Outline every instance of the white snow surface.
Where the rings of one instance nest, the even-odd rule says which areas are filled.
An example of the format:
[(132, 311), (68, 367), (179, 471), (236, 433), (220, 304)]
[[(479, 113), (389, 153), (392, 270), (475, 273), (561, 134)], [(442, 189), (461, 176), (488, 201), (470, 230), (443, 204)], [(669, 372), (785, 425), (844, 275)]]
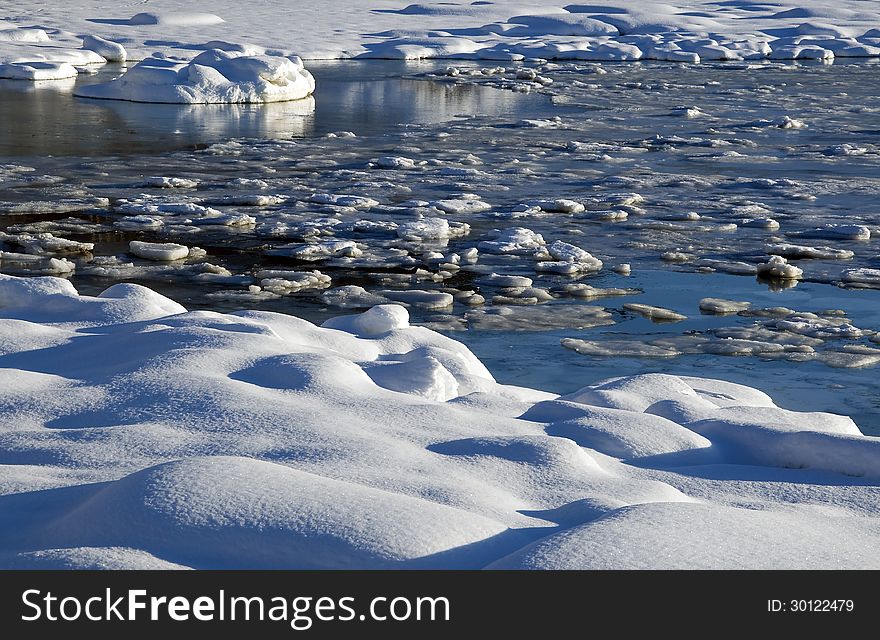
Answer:
[[(69, 62), (87, 39), (87, 48), (109, 58), (123, 53), (137, 61), (159, 53), (190, 59), (201, 50), (220, 49), (247, 55), (300, 56), (306, 59), (459, 57), (510, 61), (529, 57), (562, 58), (597, 61), (655, 59), (694, 63), (702, 60), (801, 59), (831, 60), (836, 57), (880, 55), (877, 27), (880, 22), (880, 6), (861, 0), (799, 0), (787, 2), (714, 2), (707, 0), (606, 0), (598, 4), (571, 4), (553, 0), (507, 0), (503, 2), (470, 2), (466, 0), (412, 3), (402, 0), (350, 0), (344, 4), (319, 1), (291, 6), (279, 0), (252, 3), (218, 0), (210, 3), (175, 0), (152, 0), (147, 4), (116, 4), (91, 0), (47, 6), (35, 0), (10, 3), (0, 34), (0, 76), (8, 72), (8, 62)], [(99, 46), (90, 37), (107, 40)]]
[(411, 323), (405, 306), (385, 304), (318, 325), (271, 311), (193, 312), (141, 285), (117, 284), (96, 297), (81, 295), (64, 278), (0, 276), (0, 529), (0, 566), (12, 568), (759, 568), (879, 568), (880, 518), (880, 439), (864, 436), (847, 416), (781, 410), (764, 392), (724, 381), (656, 374), (608, 380), (560, 397), (537, 390), (501, 385), (464, 344)]

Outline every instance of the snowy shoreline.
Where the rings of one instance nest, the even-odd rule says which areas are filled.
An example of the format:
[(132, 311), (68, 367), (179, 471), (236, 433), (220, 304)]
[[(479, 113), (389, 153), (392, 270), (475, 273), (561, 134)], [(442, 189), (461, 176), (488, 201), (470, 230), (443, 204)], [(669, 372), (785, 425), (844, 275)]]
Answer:
[(145, 287), (120, 283), (96, 297), (80, 296), (68, 281), (54, 277), (20, 278), (0, 275), (0, 372), (3, 389), (0, 480), (0, 566), (11, 568), (396, 568), (878, 568), (877, 476), (880, 472), (880, 439), (863, 436), (849, 417), (782, 410), (759, 390), (721, 381), (654, 374), (606, 381), (565, 396), (498, 384), (464, 345), (425, 328), (410, 326), (405, 308), (385, 305), (316, 326), (298, 318), (270, 312), (191, 312)]
[(47, 13), (29, 14), (27, 2), (20, 6), (21, 16), (7, 17), (0, 31), (0, 78), (46, 81), (68, 79), (106, 62), (143, 61), (126, 80), (91, 89), (83, 96), (140, 101), (195, 103), (264, 102), (299, 99), (312, 93), (299, 59), (455, 59), (517, 62), (536, 59), (595, 61), (657, 60), (690, 63), (705, 61), (796, 60), (832, 61), (835, 57), (868, 58), (880, 56), (880, 11), (865, 11), (861, 2), (841, 1), (831, 8), (820, 2), (803, 2), (796, 7), (748, 2), (680, 2), (678, 6), (656, 2), (630, 3), (614, 0), (601, 6), (573, 4), (562, 6), (548, 2), (384, 3), (376, 7), (373, 0), (348, 3), (341, 16), (320, 3), (290, 12), (283, 3), (271, 2), (244, 9), (230, 2), (211, 3), (211, 12), (190, 12), (190, 4), (167, 0), (149, 3), (149, 11), (128, 15), (105, 15), (101, 8), (85, 3)]

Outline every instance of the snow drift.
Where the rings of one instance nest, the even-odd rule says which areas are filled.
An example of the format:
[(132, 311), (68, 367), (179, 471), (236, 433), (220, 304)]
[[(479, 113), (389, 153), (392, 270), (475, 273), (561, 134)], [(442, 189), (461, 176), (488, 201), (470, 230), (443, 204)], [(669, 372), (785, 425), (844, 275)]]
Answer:
[(0, 567), (81, 568), (601, 568), (880, 567), (874, 550), (880, 539), (876, 485), (880, 476), (880, 439), (863, 436), (848, 417), (781, 410), (761, 391), (721, 381), (656, 374), (609, 380), (563, 396), (499, 384), (466, 346), (410, 322), (405, 307), (382, 305), (317, 326), (297, 318), (270, 312), (193, 312), (142, 286), (120, 283), (96, 297), (79, 295), (68, 281), (55, 277), (22, 278), (0, 276), (0, 498)]

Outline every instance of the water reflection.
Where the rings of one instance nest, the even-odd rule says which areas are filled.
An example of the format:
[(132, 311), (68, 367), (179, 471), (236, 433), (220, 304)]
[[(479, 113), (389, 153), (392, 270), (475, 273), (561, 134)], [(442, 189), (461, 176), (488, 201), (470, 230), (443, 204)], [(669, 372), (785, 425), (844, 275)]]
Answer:
[(300, 100), (259, 105), (246, 104), (180, 105), (137, 103), (109, 100), (75, 99), (112, 114), (115, 119), (124, 123), (128, 131), (136, 134), (145, 131), (160, 135), (170, 135), (188, 144), (233, 137), (289, 138), (309, 135), (313, 131), (316, 101), (312, 96)]
[(543, 96), (527, 96), (480, 86), (455, 85), (412, 79), (411, 75), (438, 67), (438, 63), (368, 62), (310, 64), (318, 83), (315, 97), (299, 101), (258, 105), (166, 105), (97, 100), (72, 97), (74, 85), (110, 81), (122, 68), (109, 65), (96, 74), (58, 82), (0, 81), (0, 156), (82, 155), (87, 157), (162, 152), (238, 137), (279, 139), (316, 136), (345, 129), (361, 135), (381, 135), (407, 123), (434, 123), (446, 121), (460, 114), (510, 115), (524, 116), (538, 112), (547, 103)]

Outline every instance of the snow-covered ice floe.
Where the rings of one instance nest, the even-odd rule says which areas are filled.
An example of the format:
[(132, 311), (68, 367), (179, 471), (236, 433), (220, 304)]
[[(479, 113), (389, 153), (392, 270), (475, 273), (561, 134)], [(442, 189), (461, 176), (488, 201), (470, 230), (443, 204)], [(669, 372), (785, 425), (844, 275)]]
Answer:
[(139, 63), (118, 78), (110, 82), (80, 87), (74, 93), (82, 97), (122, 100), (138, 102), (197, 104), (230, 103), (264, 103), (297, 100), (310, 96), (315, 88), (315, 80), (298, 57), (243, 55), (218, 49), (203, 52), (188, 62), (163, 58), (149, 58)]
[[(563, 396), (497, 383), (483, 364), (461, 343), (410, 322), (405, 307), (385, 304), (318, 325), (274, 312), (192, 312), (143, 286), (118, 283), (95, 297), (80, 295), (68, 281), (53, 277), (22, 278), (0, 275), (0, 452), (0, 566), (23, 568), (452, 568), (880, 568), (877, 483), (880, 478), (880, 439), (864, 436), (847, 416), (782, 410), (762, 391), (717, 380), (654, 374), (607, 380)], [(293, 278), (310, 274), (265, 272), (261, 276)]]

